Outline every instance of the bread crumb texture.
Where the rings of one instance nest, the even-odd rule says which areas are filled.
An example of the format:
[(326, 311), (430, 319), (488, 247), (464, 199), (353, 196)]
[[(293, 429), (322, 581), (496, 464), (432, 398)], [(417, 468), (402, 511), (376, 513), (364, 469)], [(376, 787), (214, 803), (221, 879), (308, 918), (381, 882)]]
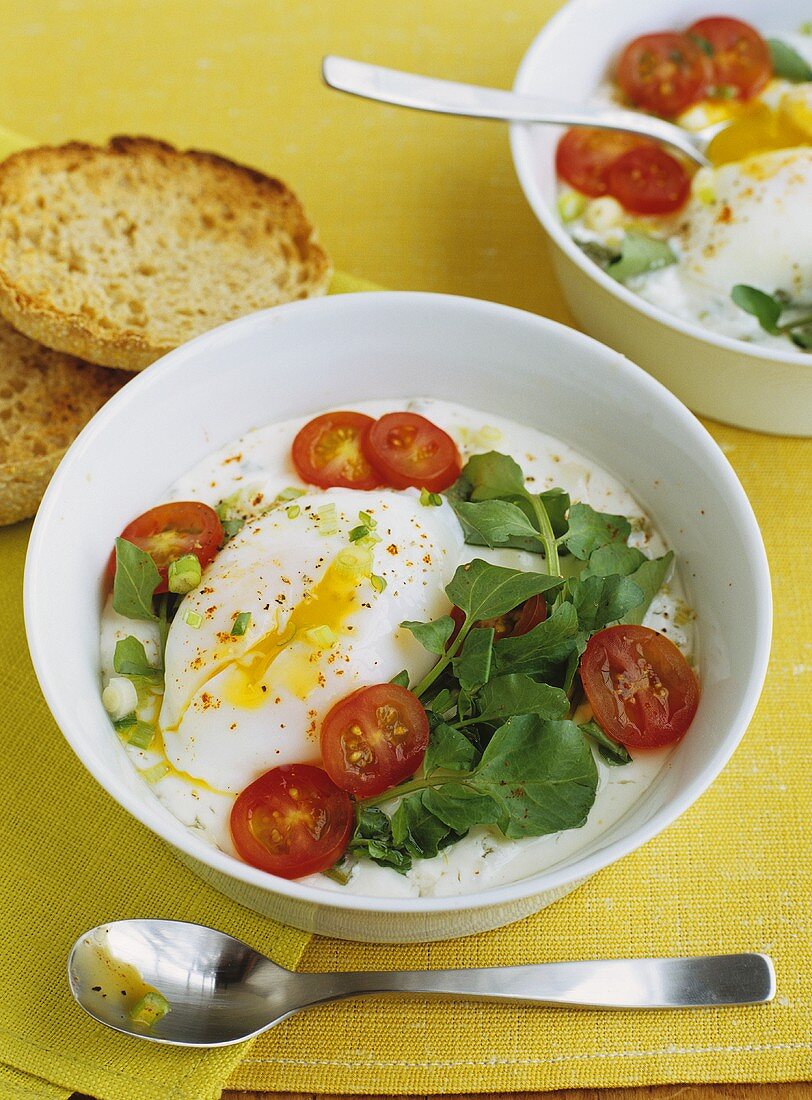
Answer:
[(15, 328), (47, 346), (97, 364), (136, 371), (187, 340), (215, 326), (258, 309), (326, 293), (333, 267), (296, 196), (280, 181), (210, 153), (193, 150), (182, 152), (158, 140), (140, 137), (114, 137), (105, 148), (79, 143), (23, 150), (0, 164), (0, 312)]
[(71, 356), (45, 348), (0, 321), (0, 525), (10, 524), (33, 515), (50, 478), (64, 452), (88, 420), (131, 376), (126, 373), (85, 363)]

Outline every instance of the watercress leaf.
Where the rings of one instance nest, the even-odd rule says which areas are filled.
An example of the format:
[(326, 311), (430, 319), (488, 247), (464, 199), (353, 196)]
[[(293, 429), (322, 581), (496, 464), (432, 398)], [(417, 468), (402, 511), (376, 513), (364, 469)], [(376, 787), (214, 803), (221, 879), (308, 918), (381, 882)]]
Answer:
[(591, 575), (600, 576), (607, 576), (615, 574), (625, 576), (633, 574), (646, 559), (645, 555), (637, 548), (628, 546), (623, 543), (611, 543), (597, 549), (590, 555), (586, 569), (580, 575), (581, 579)]
[(586, 241), (576, 240), (576, 243), (586, 256), (604, 270), (607, 270), (612, 263), (617, 262), (620, 258), (620, 253), (615, 249), (613, 249), (596, 241)]
[(625, 746), (611, 739), (593, 720), (580, 726), (581, 731), (598, 745), (600, 754), (607, 764), (614, 766), (622, 766), (631, 762), (632, 758)]
[(473, 455), (463, 468), (462, 475), (471, 487), (471, 501), (481, 501), (503, 497), (522, 496), (525, 492), (525, 481), (523, 471), (513, 458), (495, 451)]
[(413, 621), (404, 621), (400, 625), (410, 631), (421, 645), (430, 652), (439, 655), (443, 655), (447, 643), (454, 629), (454, 620), (449, 616), (444, 616), (436, 620), (425, 623)]
[(521, 714), (534, 714), (546, 719), (555, 719), (563, 717), (569, 708), (566, 694), (560, 689), (544, 683), (538, 683), (529, 676), (521, 673), (512, 673), (494, 678), (482, 687), (477, 700), (479, 709), (478, 721), (491, 721)]
[(458, 656), (453, 659), (452, 664), (453, 671), (463, 691), (470, 695), (475, 694), (488, 680), (490, 675), (493, 651), (494, 628), (483, 628), (471, 629)]
[(774, 297), (754, 287), (744, 284), (737, 284), (732, 287), (731, 296), (734, 303), (746, 312), (756, 317), (762, 329), (772, 334), (777, 334), (777, 325), (782, 312), (782, 304)]
[(561, 584), (561, 578), (497, 566), (480, 559), (475, 560), (458, 568), (446, 589), (449, 599), (464, 611), (469, 620), (477, 620), (493, 618), (506, 613), (534, 595), (546, 592)]
[(570, 508), (570, 496), (563, 489), (553, 488), (539, 494), (538, 497), (546, 509), (553, 531), (557, 538), (561, 537), (568, 531), (568, 522), (567, 515)]
[(660, 589), (670, 571), (674, 557), (673, 551), (668, 551), (665, 555), (655, 559), (648, 559), (642, 563), (636, 571), (630, 575), (629, 580), (636, 584), (643, 594), (643, 599), (638, 605), (624, 614), (621, 621), (625, 623), (641, 624), (652, 601)]
[(116, 566), (113, 591), (113, 608), (119, 614), (131, 619), (153, 621), (157, 619), (153, 609), (153, 594), (161, 579), (159, 572), (151, 556), (133, 543), (121, 538), (116, 538), (115, 543)]
[(631, 526), (628, 520), (623, 516), (597, 512), (588, 505), (580, 502), (572, 505), (569, 511), (569, 529), (565, 543), (570, 552), (579, 559), (586, 560), (598, 548), (614, 542), (625, 543), (631, 531)]
[(478, 502), (457, 501), (453, 505), (456, 515), (460, 519), (466, 543), (475, 545), (500, 546), (506, 545), (514, 539), (531, 539), (540, 552), (541, 547), (538, 541), (538, 532), (522, 510), (511, 502), (497, 499), (491, 499)]
[(532, 628), (528, 633), (521, 636), (501, 639), (494, 649), (494, 672), (500, 674), (525, 672), (534, 675), (545, 675), (552, 666), (566, 660), (576, 644), (579, 630), (577, 612), (571, 602), (564, 602), (558, 606), (546, 620)]
[(511, 718), (495, 732), (473, 777), (466, 782), (475, 789), (492, 796), (504, 809), (497, 825), (508, 838), (542, 835), (583, 825), (594, 801), (597, 784), (597, 768), (588, 744), (577, 725), (569, 720), (545, 721), (534, 715), (519, 715)]
[(163, 670), (150, 665), (147, 658), (145, 648), (142, 642), (133, 636), (127, 636), (126, 638), (118, 640), (115, 647), (113, 665), (116, 673), (123, 676), (148, 679), (154, 681), (161, 681), (163, 674)]
[(372, 839), (365, 844), (365, 853), (372, 861), (381, 866), (391, 867), (400, 874), (405, 874), (412, 868), (412, 858), (407, 852), (392, 846), (383, 841)]
[(375, 839), (382, 840), (391, 839), (391, 827), (389, 817), (379, 807), (369, 807), (361, 809), (358, 818), (356, 828), (356, 835), (366, 839)]
[(489, 794), (478, 791), (463, 783), (449, 782), (435, 788), (426, 790), (423, 794), (423, 803), (427, 810), (457, 834), (464, 834), (471, 828), (477, 825), (496, 823), (504, 813), (504, 808)]
[(789, 333), (791, 339), (794, 344), (804, 350), (808, 350), (812, 349), (812, 324), (808, 324), (792, 329)]
[(579, 665), (580, 659), (584, 652), (588, 641), (588, 636), (584, 631), (576, 637), (575, 644), (567, 660), (567, 664), (562, 687), (563, 691), (568, 694), (572, 687)]
[(409, 672), (404, 669), (390, 680), (390, 684), (408, 688), (410, 681)]
[(622, 241), (620, 256), (610, 262), (606, 268), (607, 274), (622, 283), (635, 276), (660, 269), (676, 262), (676, 255), (666, 241), (660, 240), (641, 233), (629, 230)]
[(806, 60), (786, 43), (777, 39), (768, 39), (767, 44), (769, 48), (772, 62), (774, 76), (796, 83), (812, 81), (812, 69)]
[(392, 836), (394, 847), (403, 848), (414, 858), (430, 858), (436, 855), (451, 829), (424, 806), (422, 796), (424, 792), (416, 792), (403, 798), (391, 819)]
[(464, 734), (444, 722), (431, 731), (429, 743), (424, 760), (424, 771), (427, 776), (438, 770), (457, 771), (469, 771), (473, 768), (478, 752)]
[(454, 706), (456, 701), (455, 695), (449, 688), (442, 688), (430, 701), (426, 707), (429, 711), (438, 716), (442, 716)]
[(569, 594), (576, 612), (580, 629), (589, 633), (597, 631), (612, 623), (618, 622), (631, 611), (642, 604), (644, 597), (643, 591), (631, 578), (614, 575), (610, 576), (590, 576), (583, 579), (569, 579), (566, 583), (566, 589)]

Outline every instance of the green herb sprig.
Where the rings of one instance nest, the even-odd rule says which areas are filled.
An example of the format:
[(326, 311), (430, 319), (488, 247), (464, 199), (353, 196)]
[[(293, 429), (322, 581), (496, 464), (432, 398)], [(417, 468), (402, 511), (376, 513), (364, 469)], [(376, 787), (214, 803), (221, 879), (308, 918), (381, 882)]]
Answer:
[[(805, 350), (812, 350), (812, 309), (799, 315), (797, 311), (803, 308), (790, 306), (777, 295), (771, 295), (757, 288), (744, 284), (737, 284), (732, 288), (731, 298), (737, 306), (757, 319), (762, 329), (772, 335), (788, 335), (797, 346)], [(789, 320), (781, 321), (787, 309), (794, 314)]]

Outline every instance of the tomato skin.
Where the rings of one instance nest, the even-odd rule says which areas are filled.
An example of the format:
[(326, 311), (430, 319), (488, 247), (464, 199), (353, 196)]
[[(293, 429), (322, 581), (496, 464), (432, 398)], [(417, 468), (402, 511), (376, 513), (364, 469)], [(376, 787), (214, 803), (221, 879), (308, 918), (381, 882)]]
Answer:
[(393, 684), (381, 684), (357, 690), (334, 705), (325, 717), (321, 729), (321, 751), (325, 770), (335, 785), (357, 797), (370, 797), (381, 793), (413, 775), (422, 762), (429, 741), (429, 727), (427, 715), (417, 696), (406, 688)]
[(623, 92), (632, 105), (666, 117), (673, 117), (705, 97), (712, 80), (713, 71), (710, 59), (698, 45), (687, 35), (674, 32), (665, 32), (640, 36), (628, 44), (621, 55), (617, 67), (617, 79)]
[[(209, 506), (197, 501), (176, 501), (157, 506), (139, 516), (125, 527), (120, 537), (150, 554), (161, 576), (161, 581), (155, 590), (156, 594), (168, 592), (168, 571), (170, 563), (187, 554), (194, 554), (204, 569), (214, 557), (224, 542), (224, 533), (217, 513)], [(112, 586), (116, 565), (115, 549), (112, 551), (106, 571), (108, 583)]]
[(669, 214), (679, 209), (687, 200), (690, 190), (690, 179), (685, 169), (674, 157), (657, 147), (635, 149), (623, 155), (609, 167), (607, 175), (610, 194), (628, 211), (640, 214)]
[(241, 792), (233, 805), (230, 817), (231, 836), (242, 859), (253, 866), (283, 878), (294, 879), (325, 870), (334, 864), (346, 850), (354, 828), (354, 809), (349, 795), (336, 787), (323, 769), (310, 764), (294, 764), (277, 767), (266, 772)]
[(768, 45), (756, 29), (744, 22), (730, 17), (709, 17), (698, 21), (689, 28), (687, 34), (705, 40), (712, 48), (711, 60), (713, 71), (715, 88), (733, 88), (740, 99), (749, 99), (762, 90), (772, 76), (772, 61)]
[(625, 153), (635, 148), (653, 145), (649, 139), (628, 133), (585, 127), (575, 127), (565, 132), (560, 139), (556, 151), (556, 170), (558, 175), (577, 191), (591, 197), (601, 197), (608, 193), (607, 171), (612, 163)]
[[(506, 638), (522, 636), (527, 633), (534, 627), (545, 620), (547, 616), (547, 604), (545, 598), (541, 593), (531, 597), (518, 607), (505, 614), (492, 619), (477, 621), (473, 626), (481, 628), (493, 627), (495, 644)], [(465, 614), (458, 606), (453, 606), (450, 613), (455, 625), (449, 640), (449, 645), (455, 640), (465, 621)]]
[(385, 414), (372, 424), (362, 438), (362, 446), (368, 461), (379, 473), (382, 480), (388, 485), (397, 489), (416, 487), (439, 493), (454, 483), (461, 472), (462, 464), (455, 442), (447, 433), (427, 419), (413, 412), (404, 411)]
[(580, 664), (581, 680), (596, 721), (608, 736), (630, 748), (645, 749), (656, 748), (679, 741), (689, 728), (698, 707), (700, 693), (697, 679), (681, 652), (669, 639), (649, 628), (635, 625), (617, 625), (598, 632), (590, 638)]
[(338, 411), (323, 414), (310, 421), (297, 433), (292, 446), (292, 458), (295, 468), (303, 481), (323, 488), (338, 487), (370, 490), (380, 486), (380, 478), (363, 453), (361, 442), (362, 436), (374, 422), (372, 417), (353, 411)]

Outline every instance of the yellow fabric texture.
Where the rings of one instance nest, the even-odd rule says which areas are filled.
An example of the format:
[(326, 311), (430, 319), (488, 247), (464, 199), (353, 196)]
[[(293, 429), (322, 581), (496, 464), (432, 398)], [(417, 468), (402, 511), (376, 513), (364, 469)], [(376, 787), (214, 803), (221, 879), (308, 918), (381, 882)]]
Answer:
[[(261, 919), (214, 893), (174, 858), (162, 843), (117, 808), (80, 766), (51, 720), (37, 688), (24, 645), (20, 587), (28, 524), (0, 531), (0, 695), (4, 703), (2, 777), (3, 903), (0, 909), (0, 1096), (62, 1100), (75, 1088), (108, 1100), (199, 1100), (218, 1096), (222, 1086), (303, 1092), (426, 1093), (726, 1080), (793, 1080), (812, 1076), (812, 897), (809, 757), (810, 677), (808, 546), (812, 442), (768, 437), (711, 424), (755, 506), (770, 556), (776, 604), (775, 644), (764, 696), (743, 744), (711, 790), (671, 829), (551, 908), (506, 929), (444, 944), (375, 947), (314, 940)], [(198, 0), (30, 0), (0, 0), (5, 62), (0, 68), (0, 99), (7, 124), (51, 142), (79, 136), (100, 141), (115, 132), (150, 133), (256, 164), (289, 179), (303, 198), (337, 264), (394, 287), (455, 292), (507, 302), (572, 323), (543, 251), (543, 236), (516, 184), (503, 128), (498, 125), (411, 114), (331, 94), (318, 84), (319, 57), (328, 51), (496, 86), (508, 86), (523, 51), (557, 0), (415, 0), (407, 6), (375, 0), (319, 0), (303, 5), (241, 0), (201, 5)], [(569, 958), (764, 949), (776, 959), (779, 993), (770, 1006), (667, 1014), (593, 1013), (409, 1000), (348, 1002), (318, 1009), (287, 1022), (250, 1046), (206, 1054), (145, 1046), (104, 1031), (72, 1005), (64, 980), (65, 955), (76, 934), (102, 920), (139, 914), (197, 920), (224, 928), (284, 962), (314, 969), (495, 965)], [(0, 156), (25, 141), (0, 131)], [(366, 286), (338, 275), (334, 292)]]

